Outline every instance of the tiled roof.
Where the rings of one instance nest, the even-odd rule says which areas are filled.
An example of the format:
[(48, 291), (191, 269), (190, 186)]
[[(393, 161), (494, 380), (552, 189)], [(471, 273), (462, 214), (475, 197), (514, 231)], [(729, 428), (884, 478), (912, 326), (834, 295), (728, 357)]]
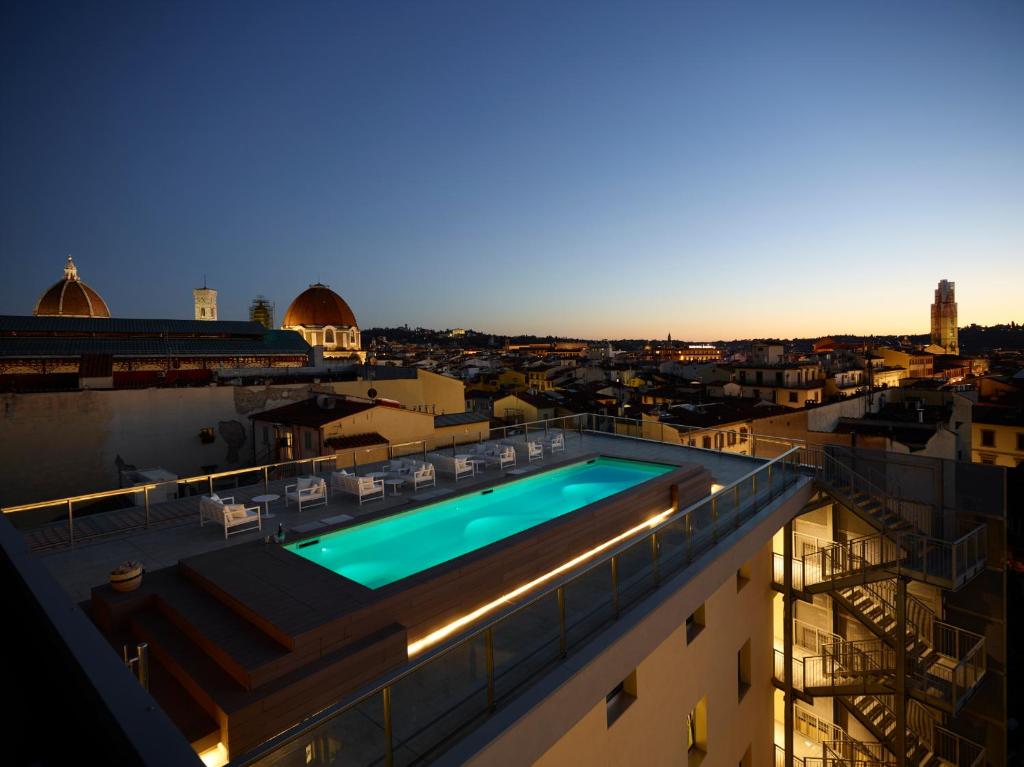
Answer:
[(260, 323), (245, 321), (216, 321), (155, 319), (63, 317), (0, 315), (0, 335), (42, 334), (47, 335), (65, 334), (130, 335), (160, 335), (164, 334), (198, 336), (231, 335), (262, 336), (266, 331)]
[(435, 428), (460, 425), (483, 422), (489, 422), (489, 418), (475, 413), (466, 412), (456, 413), (438, 415), (434, 417), (434, 424)]
[(364, 447), (369, 447), (377, 445), (388, 444), (388, 440), (377, 432), (368, 432), (352, 435), (331, 437), (325, 440), (325, 444), (335, 450), (340, 450)]
[(120, 357), (214, 356), (219, 357), (242, 356), (307, 355), (309, 347), (299, 334), (293, 332), (271, 331), (256, 338), (191, 338), (129, 337), (115, 338), (79, 337), (0, 337), (0, 357), (10, 358), (35, 357), (67, 358), (90, 354), (110, 355)]
[(261, 421), (313, 427), (317, 427), (380, 406), (373, 402), (357, 402), (336, 398), (330, 398), (331, 408), (319, 407), (316, 397), (251, 415), (250, 418)]

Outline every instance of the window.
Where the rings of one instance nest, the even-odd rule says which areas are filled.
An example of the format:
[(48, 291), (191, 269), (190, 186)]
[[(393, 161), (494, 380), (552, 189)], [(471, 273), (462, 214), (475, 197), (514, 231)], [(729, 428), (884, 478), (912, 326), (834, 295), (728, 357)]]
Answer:
[(730, 447), (736, 445), (737, 440), (737, 436), (735, 431), (730, 431), (728, 434), (728, 443)]
[(304, 431), (304, 447), (306, 451), (312, 451), (312, 436), (310, 431)]
[(748, 432), (746, 427), (740, 427), (739, 434), (739, 440), (741, 444), (745, 444), (747, 441), (747, 436)]
[(984, 429), (981, 432), (981, 444), (985, 447), (995, 447), (995, 434), (994, 430)]
[(777, 384), (782, 385), (784, 380), (782, 371), (777, 371), (775, 374), (775, 380)]
[(748, 562), (742, 566), (737, 570), (736, 577), (736, 581), (737, 593), (741, 590), (749, 583), (751, 576), (751, 568)]
[(686, 634), (687, 644), (689, 644), (696, 638), (706, 625), (705, 604), (701, 604), (699, 608), (686, 619)]
[(798, 400), (798, 394), (795, 392), (789, 392), (788, 395), (788, 401), (791, 403), (796, 403)]
[(335, 333), (333, 329), (326, 329), (324, 332), (324, 344), (335, 344)]
[(751, 679), (751, 657), (750, 640), (748, 639), (740, 649), (737, 654), (737, 667), (738, 699), (741, 701), (750, 687)]
[(702, 439), (702, 447), (705, 449), (711, 449), (711, 436), (705, 435)]
[(687, 735), (688, 767), (697, 767), (703, 760), (706, 755), (708, 746), (707, 737), (707, 700), (704, 696), (688, 714), (686, 721)]
[(995, 465), (996, 461), (995, 455), (989, 454), (982, 454), (980, 457), (982, 464), (991, 465)]
[(1024, 451), (1024, 433), (1017, 433), (1016, 435), (1017, 451)]
[(270, 440), (270, 427), (265, 425), (262, 429), (262, 441), (264, 445), (268, 445)]
[(611, 726), (637, 698), (636, 669), (628, 677), (614, 687), (606, 696), (607, 726)]
[(205, 317), (206, 315), (206, 310), (205, 308), (201, 308), (201, 317)]

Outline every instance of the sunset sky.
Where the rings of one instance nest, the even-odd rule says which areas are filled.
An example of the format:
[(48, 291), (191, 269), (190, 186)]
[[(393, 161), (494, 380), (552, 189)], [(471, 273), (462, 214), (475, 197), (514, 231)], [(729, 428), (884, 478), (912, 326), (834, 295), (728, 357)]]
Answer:
[(40, 293), (59, 278), (68, 253), (118, 317), (192, 317), (191, 289), (206, 281), (218, 290), (222, 319), (245, 319), (248, 302), (259, 292), (276, 301), (279, 322), (290, 300), (311, 282), (325, 281), (348, 301), (362, 327), (402, 324), (587, 337), (672, 337), (691, 340), (927, 331), (932, 292), (940, 278), (956, 281), (960, 324), (1024, 321), (1024, 8), (1021, 2), (711, 3), (467, 2), (458, 3), (7, 3), (0, 19), (0, 314), (30, 314)]

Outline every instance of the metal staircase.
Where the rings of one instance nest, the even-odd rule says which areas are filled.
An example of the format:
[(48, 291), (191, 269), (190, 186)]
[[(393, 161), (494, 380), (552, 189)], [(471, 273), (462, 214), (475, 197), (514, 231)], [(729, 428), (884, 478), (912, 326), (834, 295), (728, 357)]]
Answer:
[[(977, 767), (984, 762), (985, 748), (941, 726), (935, 710), (956, 716), (985, 676), (985, 637), (940, 621), (926, 604), (906, 592), (905, 583), (910, 579), (957, 591), (986, 567), (986, 527), (981, 524), (953, 541), (942, 539), (942, 520), (929, 506), (901, 499), (899, 488), (866, 465), (856, 468), (856, 454), (847, 463), (825, 453), (818, 470), (818, 486), (878, 532), (850, 541), (829, 543), (793, 559), (791, 587), (795, 598), (810, 600), (816, 593), (826, 593), (869, 631), (873, 638), (852, 641), (840, 638), (820, 646), (812, 656), (792, 659), (791, 669), (785, 669), (785, 653), (776, 651), (776, 676), (785, 690), (787, 670), (795, 698), (806, 701), (818, 696), (833, 697), (879, 741), (873, 746), (848, 739), (823, 744), (822, 764), (858, 767), (891, 763), (903, 746), (904, 756), (895, 760), (899, 765)], [(785, 592), (783, 555), (775, 555), (774, 587)]]

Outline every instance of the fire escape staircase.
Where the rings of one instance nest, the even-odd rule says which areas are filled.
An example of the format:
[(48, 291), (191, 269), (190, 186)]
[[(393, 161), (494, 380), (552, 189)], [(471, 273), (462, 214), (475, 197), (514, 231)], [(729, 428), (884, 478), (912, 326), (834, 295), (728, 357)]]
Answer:
[[(929, 510), (918, 504), (908, 504), (881, 490), (880, 485), (826, 456), (818, 486), (877, 530), (877, 534), (820, 548), (794, 560), (792, 570), (794, 595), (809, 600), (816, 593), (827, 593), (874, 635), (873, 639), (853, 641), (839, 639), (818, 649), (818, 655), (792, 659), (793, 692), (798, 700), (811, 701), (818, 695), (835, 697), (892, 755), (898, 753), (897, 718), (894, 707), (898, 647), (904, 649), (906, 705), (905, 764), (919, 767), (946, 765), (977, 767), (984, 763), (984, 747), (942, 727), (929, 707), (956, 716), (986, 674), (984, 637), (938, 620), (926, 604), (906, 593), (905, 636), (899, 636), (897, 609), (897, 578), (910, 578), (956, 591), (985, 569), (985, 526), (978, 526), (953, 542), (928, 535), (936, 526)], [(867, 758), (871, 746), (850, 741), (840, 749), (824, 747), (823, 762), (884, 765), (885, 758)], [(784, 654), (776, 650), (775, 675), (778, 686), (785, 688)], [(775, 588), (784, 590), (782, 557), (775, 554)]]

